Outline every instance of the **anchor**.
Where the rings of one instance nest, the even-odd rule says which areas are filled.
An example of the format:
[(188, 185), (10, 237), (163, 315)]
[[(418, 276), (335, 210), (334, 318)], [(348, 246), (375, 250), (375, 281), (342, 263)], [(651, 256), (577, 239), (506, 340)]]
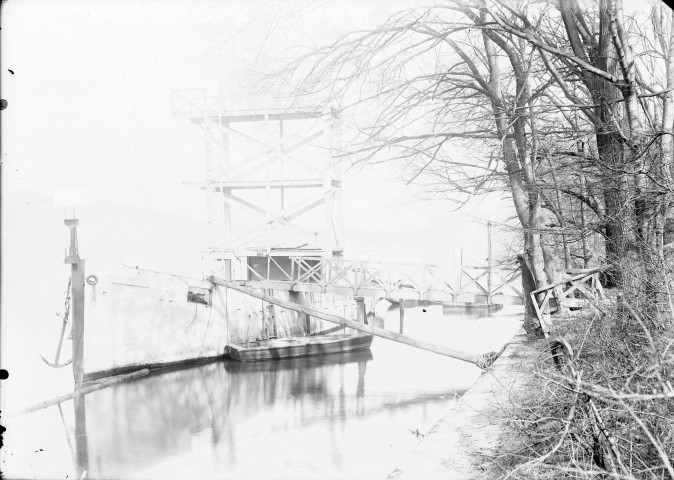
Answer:
[[(49, 366), (53, 368), (60, 368), (64, 367), (68, 365), (72, 362), (72, 359), (62, 364), (59, 363), (59, 360), (62, 346), (66, 327), (68, 323), (69, 312), (70, 306), (70, 290), (71, 280), (69, 280), (67, 290), (65, 304), (65, 312), (62, 317), (63, 321), (59, 341), (54, 360), (54, 362), (49, 362), (44, 356), (40, 355), (43, 361)], [(61, 316), (61, 315), (57, 313), (57, 316)]]

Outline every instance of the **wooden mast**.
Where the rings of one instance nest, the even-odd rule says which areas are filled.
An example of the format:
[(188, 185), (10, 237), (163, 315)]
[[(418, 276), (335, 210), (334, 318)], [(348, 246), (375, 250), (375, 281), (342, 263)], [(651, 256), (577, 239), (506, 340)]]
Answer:
[(69, 250), (64, 262), (71, 265), (72, 336), (72, 354), (73, 376), (77, 388), (82, 382), (84, 373), (83, 364), (84, 338), (84, 302), (85, 266), (85, 260), (79, 257), (77, 237), (77, 226), (79, 222), (76, 218), (64, 219), (64, 223), (70, 230), (70, 245)]

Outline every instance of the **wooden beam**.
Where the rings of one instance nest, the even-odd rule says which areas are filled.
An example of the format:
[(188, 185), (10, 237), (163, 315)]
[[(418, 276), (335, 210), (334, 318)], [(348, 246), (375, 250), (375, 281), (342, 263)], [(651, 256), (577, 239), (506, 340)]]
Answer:
[(297, 206), (292, 210), (286, 213), (282, 212), (280, 216), (286, 221), (290, 222), (295, 219), (316, 208), (321, 205), (325, 202), (325, 197), (322, 197), (315, 200), (306, 202), (302, 205)]
[(487, 288), (487, 303), (491, 305), (492, 289), (492, 270), (493, 266), (492, 261), (492, 226), (491, 222), (487, 222), (488, 232), (488, 265)]
[(360, 323), (365, 324), (367, 323), (366, 319), (367, 317), (366, 312), (366, 308), (364, 300), (364, 297), (360, 296), (356, 296), (355, 299), (356, 303), (357, 315), (357, 321)]
[[(223, 190), (252, 189), (264, 189), (268, 188), (277, 189), (304, 188), (324, 188), (324, 183), (322, 179), (283, 179), (281, 180), (271, 180), (268, 182), (265, 180), (224, 180), (211, 182), (201, 181), (190, 181), (182, 182), (182, 185), (199, 188), (203, 190), (211, 185), (217, 193)], [(341, 182), (333, 179), (330, 183), (330, 186), (335, 187), (341, 186)]]
[[(322, 179), (283, 179), (279, 180), (270, 180), (269, 182), (262, 180), (241, 180), (220, 182), (216, 183), (216, 191), (222, 188), (235, 190), (236, 189), (264, 189), (268, 188), (277, 189), (304, 188), (323, 188), (323, 183)], [(330, 186), (340, 186), (333, 181)]]
[(72, 399), (78, 396), (87, 394), (118, 383), (147, 375), (151, 371), (148, 369), (142, 369), (137, 371), (115, 377), (111, 379), (105, 380), (83, 388), (77, 388), (74, 392), (57, 397), (51, 400), (41, 402), (35, 405), (8, 415), (9, 417), (13, 417), (22, 415), (58, 404)]
[[(283, 159), (299, 163), (307, 167), (309, 171), (313, 171), (321, 174), (321, 170), (310, 164), (308, 164), (300, 159), (290, 155), (291, 152), (312, 141), (315, 137), (315, 135), (305, 138), (290, 146), (285, 148), (281, 151), (277, 150), (284, 140), (280, 139), (270, 144), (267, 144), (261, 140), (249, 136), (229, 127), (223, 127), (223, 129), (249, 142), (264, 147), (261, 151), (255, 153), (243, 159), (229, 173), (232, 180), (242, 179), (259, 169), (261, 165), (267, 161), (264, 157), (271, 154), (271, 161), (274, 162)], [(319, 132), (319, 136), (323, 133)]]
[[(236, 123), (241, 122), (255, 122), (269, 120), (275, 121), (280, 120), (302, 120), (319, 118), (325, 113), (318, 111), (295, 112), (291, 111), (280, 113), (270, 113), (266, 115), (254, 110), (248, 111), (244, 110), (242, 111), (234, 111), (212, 112), (217, 119), (219, 117), (224, 122)], [(203, 107), (198, 111), (194, 112), (188, 111), (180, 111), (172, 113), (176, 117), (187, 118), (196, 123), (203, 123)]]
[(404, 301), (401, 297), (401, 299), (399, 299), (399, 333), (403, 335), (404, 325), (404, 318), (405, 314), (404, 305)]
[(553, 288), (558, 286), (563, 285), (577, 281), (590, 276), (601, 271), (601, 268), (596, 268), (587, 271), (584, 273), (571, 277), (565, 279), (551, 284), (546, 285), (538, 289), (531, 292), (531, 294), (536, 294)]
[(233, 201), (257, 213), (262, 216), (267, 216), (267, 212), (263, 209), (253, 203), (231, 194), (227, 192), (222, 192), (222, 194), (225, 199)]
[(398, 342), (421, 349), (478, 365), (478, 355), (470, 354), (458, 351), (428, 342), (403, 335), (373, 326), (360, 323), (356, 321), (318, 311), (305, 306), (273, 297), (244, 286), (234, 282), (225, 280), (212, 276), (209, 279), (213, 284), (234, 290), (279, 306), (283, 308), (299, 312), (333, 323), (359, 331)]
[(467, 284), (462, 286), (460, 290), (456, 293), (459, 294), (465, 290), (473, 285), (477, 286), (485, 295), (488, 295), (488, 292), (483, 286), (479, 284), (479, 280), (483, 277), (489, 273), (489, 270), (487, 269), (475, 277), (470, 274), (462, 267), (461, 269), (462, 273), (469, 277), (472, 281)]

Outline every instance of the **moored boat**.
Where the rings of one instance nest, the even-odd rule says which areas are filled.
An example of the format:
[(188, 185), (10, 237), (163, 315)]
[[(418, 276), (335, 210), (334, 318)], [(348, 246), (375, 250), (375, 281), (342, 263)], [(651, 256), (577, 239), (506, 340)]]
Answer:
[(319, 335), (307, 337), (300, 337), (273, 339), (253, 342), (244, 345), (232, 344), (227, 347), (227, 352), (232, 359), (244, 362), (270, 360), (345, 352), (369, 349), (372, 342), (372, 335), (362, 334), (335, 334), (331, 335)]

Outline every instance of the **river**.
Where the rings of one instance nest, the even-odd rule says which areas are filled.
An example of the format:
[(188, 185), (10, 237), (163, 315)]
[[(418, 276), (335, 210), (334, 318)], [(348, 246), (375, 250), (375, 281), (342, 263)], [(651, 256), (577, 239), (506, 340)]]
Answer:
[[(6, 478), (136, 478), (339, 479), (384, 478), (478, 377), (481, 371), (472, 365), (375, 337), (370, 351), (249, 364), (226, 361), (156, 374), (88, 394), (78, 401), (72, 400), (19, 417), (2, 420), (7, 429), (2, 450), (2, 470)], [(497, 351), (519, 328), (522, 312), (513, 306), (486, 316), (483, 310), (450, 310), (436, 305), (406, 309), (403, 333), (469, 352)], [(391, 330), (398, 331), (398, 310), (381, 303), (375, 321)]]

